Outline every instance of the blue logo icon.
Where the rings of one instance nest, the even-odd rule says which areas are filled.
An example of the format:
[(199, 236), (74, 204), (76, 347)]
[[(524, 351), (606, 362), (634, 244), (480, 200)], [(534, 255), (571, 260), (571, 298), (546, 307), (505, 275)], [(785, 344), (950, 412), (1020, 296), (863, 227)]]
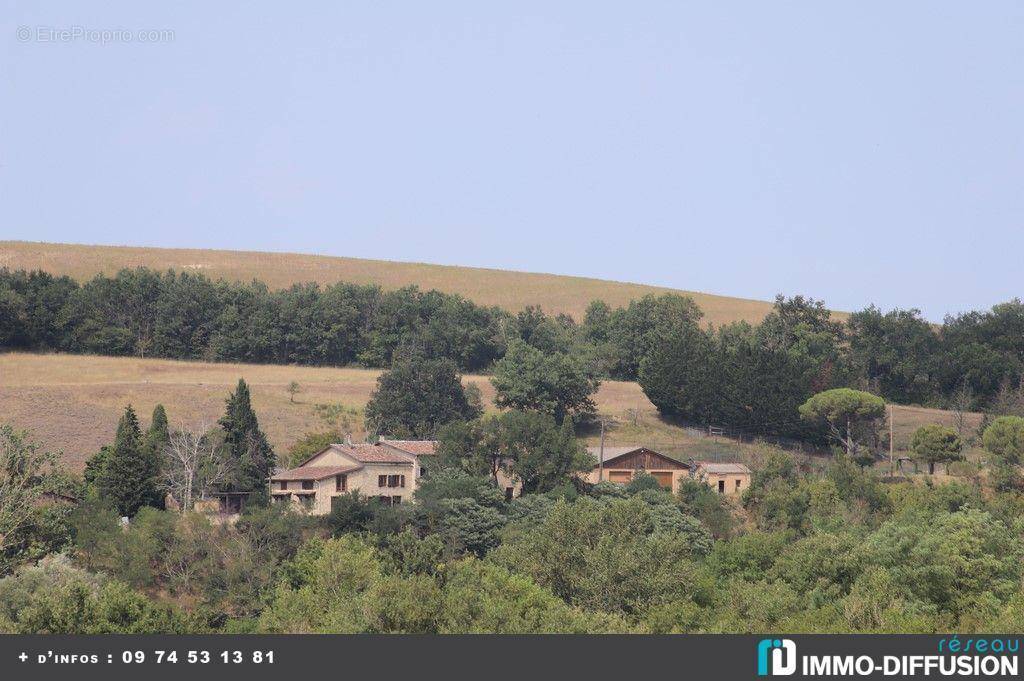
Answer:
[(757, 676), (780, 675), (793, 675), (796, 670), (796, 650), (795, 643), (788, 639), (762, 639), (757, 645)]

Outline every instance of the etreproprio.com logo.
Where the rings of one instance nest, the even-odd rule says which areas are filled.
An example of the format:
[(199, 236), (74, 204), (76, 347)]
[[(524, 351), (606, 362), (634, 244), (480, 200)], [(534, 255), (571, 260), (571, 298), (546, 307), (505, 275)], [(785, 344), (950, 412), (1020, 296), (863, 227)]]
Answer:
[[(816, 655), (798, 655), (795, 642), (789, 639), (766, 638), (757, 643), (757, 676), (790, 676), (798, 672), (803, 676), (830, 676), (834, 677), (882, 675), (891, 676), (1017, 676), (1019, 659), (1015, 653), (1017, 646), (1009, 647), (1001, 640), (991, 642), (1003, 645), (979, 645), (985, 641), (979, 639), (976, 647), (948, 646), (945, 654), (880, 655), (874, 656), (868, 654)], [(943, 652), (944, 638), (939, 645), (939, 652)], [(960, 649), (966, 654), (954, 654)], [(1015, 654), (1006, 654), (1006, 650), (1012, 650)]]

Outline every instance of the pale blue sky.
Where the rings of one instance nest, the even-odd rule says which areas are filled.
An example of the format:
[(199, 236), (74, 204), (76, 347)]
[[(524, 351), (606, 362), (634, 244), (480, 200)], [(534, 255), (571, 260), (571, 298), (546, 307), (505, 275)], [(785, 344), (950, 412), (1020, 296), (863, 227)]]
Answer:
[[(586, 275), (758, 298), (803, 292), (848, 311), (868, 305), (919, 307), (931, 318), (1024, 295), (1024, 2), (956, 2), (396, 2), (269, 3), (2, 2), (0, 20), (0, 238), (93, 243), (294, 251)], [(102, 44), (88, 37), (40, 40), (40, 29), (131, 30), (133, 40)], [(173, 39), (142, 45), (136, 31), (173, 30)]]

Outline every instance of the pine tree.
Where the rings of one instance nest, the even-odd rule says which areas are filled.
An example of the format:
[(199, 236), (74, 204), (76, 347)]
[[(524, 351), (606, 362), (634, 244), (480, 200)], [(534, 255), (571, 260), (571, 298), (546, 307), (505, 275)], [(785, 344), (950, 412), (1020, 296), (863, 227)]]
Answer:
[(260, 429), (256, 415), (252, 408), (249, 388), (243, 379), (240, 379), (235, 390), (226, 401), (226, 413), (218, 422), (224, 432), (224, 442), (230, 457), (235, 463), (236, 475), (231, 491), (250, 493), (249, 503), (264, 503), (268, 496), (268, 479), (272, 474), (276, 464), (276, 457), (264, 434)]
[(98, 484), (101, 495), (112, 503), (121, 516), (132, 516), (143, 506), (151, 503), (158, 498), (155, 475), (151, 458), (146, 451), (138, 419), (133, 409), (129, 404), (120, 420), (117, 429), (114, 443), (107, 455)]
[[(153, 412), (150, 426), (145, 435), (144, 442), (144, 451), (150, 461), (151, 472), (154, 479), (159, 479), (162, 469), (163, 452), (170, 440), (168, 420), (165, 408), (162, 404), (157, 404)], [(164, 507), (163, 496), (157, 488), (157, 495), (147, 503), (160, 509)]]

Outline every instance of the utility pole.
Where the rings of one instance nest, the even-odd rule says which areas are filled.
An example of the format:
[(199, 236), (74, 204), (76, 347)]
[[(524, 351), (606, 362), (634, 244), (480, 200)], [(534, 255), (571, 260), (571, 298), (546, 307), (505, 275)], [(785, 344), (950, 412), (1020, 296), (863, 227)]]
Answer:
[(889, 437), (890, 474), (890, 477), (893, 477), (895, 473), (894, 464), (894, 440), (893, 433), (894, 427), (893, 422), (894, 414), (893, 405), (890, 403), (889, 416)]
[(604, 452), (605, 430), (605, 418), (602, 416), (600, 420), (601, 426), (599, 452), (599, 482), (603, 481), (603, 468)]

